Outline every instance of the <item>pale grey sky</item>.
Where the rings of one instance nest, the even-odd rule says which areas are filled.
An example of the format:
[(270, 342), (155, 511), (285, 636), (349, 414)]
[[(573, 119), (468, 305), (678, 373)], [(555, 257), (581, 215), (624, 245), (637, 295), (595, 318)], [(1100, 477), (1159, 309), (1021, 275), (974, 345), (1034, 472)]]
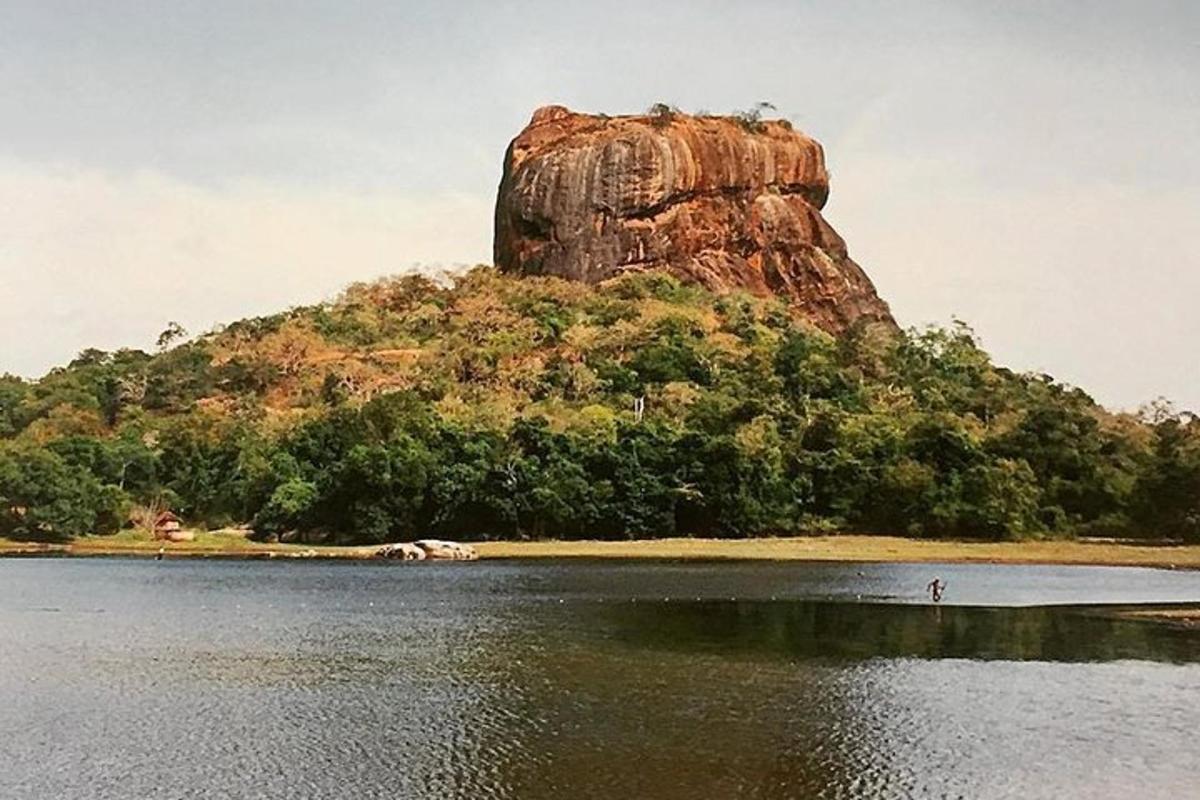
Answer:
[(1200, 2), (603, 2), (223, 2), (0, 0), (0, 370), (35, 376), (86, 347), (149, 346), (169, 319), (197, 332), (217, 323), (328, 297), (349, 282), (420, 266), (451, 266), (490, 261), (491, 213), (503, 149), (537, 106), (556, 101), (585, 111), (634, 112), (662, 99), (688, 110), (727, 111), (767, 99), (825, 145), (834, 180), (828, 214), (904, 325), (968, 320), (1000, 363), (1050, 373), (1117, 407), (1132, 407), (1161, 395), (1200, 409)]

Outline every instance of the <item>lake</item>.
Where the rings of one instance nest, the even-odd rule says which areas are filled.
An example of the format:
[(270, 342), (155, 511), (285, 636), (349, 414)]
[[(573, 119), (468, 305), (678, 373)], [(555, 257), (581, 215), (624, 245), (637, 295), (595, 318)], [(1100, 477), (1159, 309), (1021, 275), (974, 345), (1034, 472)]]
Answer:
[[(1200, 601), (1200, 573), (1118, 568), (957, 565), (605, 562), (489, 562), (453, 564), (41, 558), (0, 560), (0, 798), (23, 798), (615, 798), (1187, 797), (1200, 795), (1200, 634), (1147, 622), (1111, 618), (1085, 604)], [(927, 605), (922, 587), (936, 574), (949, 585), (941, 606)]]

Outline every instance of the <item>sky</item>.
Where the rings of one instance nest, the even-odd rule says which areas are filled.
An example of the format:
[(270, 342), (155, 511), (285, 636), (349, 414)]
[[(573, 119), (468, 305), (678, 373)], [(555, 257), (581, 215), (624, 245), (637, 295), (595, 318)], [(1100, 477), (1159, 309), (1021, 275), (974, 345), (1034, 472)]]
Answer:
[(1131, 409), (1162, 396), (1200, 410), (1200, 2), (800, 2), (404, 2), (400, 0), (176, 2), (0, 0), (0, 371), (36, 377), (85, 348), (149, 347), (170, 320), (197, 334), (223, 322), (329, 298), (350, 282), (416, 269), (436, 271), (490, 261), (493, 206), (505, 147), (539, 106), (555, 102), (589, 112), (634, 113), (660, 100), (690, 111), (725, 112), (766, 101), (825, 145), (833, 186), (826, 213), (905, 327), (968, 321), (997, 361), (1020, 371), (1044, 372), (1083, 388), (1109, 407)]

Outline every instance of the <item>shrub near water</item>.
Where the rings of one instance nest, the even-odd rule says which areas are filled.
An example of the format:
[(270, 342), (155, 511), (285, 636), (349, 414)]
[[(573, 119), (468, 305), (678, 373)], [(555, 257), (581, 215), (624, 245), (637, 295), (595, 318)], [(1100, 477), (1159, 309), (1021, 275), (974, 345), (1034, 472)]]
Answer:
[(965, 325), (905, 333), (863, 327), (836, 340), (810, 327), (778, 301), (735, 295), (718, 297), (660, 274), (633, 275), (598, 288), (549, 279), (512, 279), (480, 267), (443, 286), (416, 275), (353, 286), (334, 302), (236, 323), (154, 354), (90, 351), (36, 382), (0, 378), (0, 534), (45, 538), (113, 529), (127, 503), (167, 497), (192, 524), (253, 523), (262, 533), (301, 532), (361, 543), (422, 536), (616, 538), (675, 535), (744, 536), (813, 530), (867, 530), (916, 536), (1010, 538), (1093, 533), (1200, 538), (1200, 423), (1161, 404), (1138, 416), (1108, 413), (1078, 389), (994, 366)]

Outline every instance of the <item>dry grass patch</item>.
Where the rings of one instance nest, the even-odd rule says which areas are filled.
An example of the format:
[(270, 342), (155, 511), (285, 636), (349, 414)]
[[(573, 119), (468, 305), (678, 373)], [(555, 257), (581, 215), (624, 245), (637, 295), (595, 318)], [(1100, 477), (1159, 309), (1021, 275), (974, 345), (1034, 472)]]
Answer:
[(926, 541), (884, 536), (816, 536), (731, 540), (681, 538), (626, 541), (565, 541), (483, 542), (476, 545), (481, 558), (639, 558), (915, 562), (1003, 563), (1030, 563), (1200, 568), (1200, 546), (1151, 546), (1080, 541), (998, 542)]

